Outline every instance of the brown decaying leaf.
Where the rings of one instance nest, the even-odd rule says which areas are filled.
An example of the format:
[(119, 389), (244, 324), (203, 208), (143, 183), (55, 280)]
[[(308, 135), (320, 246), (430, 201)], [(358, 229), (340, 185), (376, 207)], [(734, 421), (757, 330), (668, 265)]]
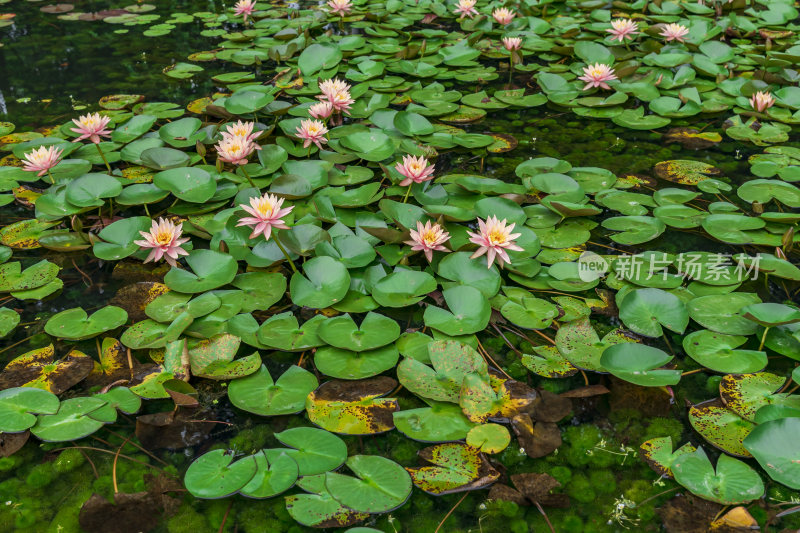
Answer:
[(550, 491), (561, 486), (557, 480), (548, 474), (544, 473), (524, 473), (512, 475), (510, 479), (515, 488), (504, 485), (494, 485), (489, 494), (489, 499), (498, 499), (512, 501), (520, 505), (527, 506), (532, 505), (536, 502), (544, 506), (565, 508), (569, 506), (569, 496), (561, 493), (551, 494)]
[(88, 533), (106, 533), (112, 530), (116, 533), (146, 533), (156, 528), (161, 521), (161, 507), (158, 500), (150, 492), (139, 492), (135, 493), (114, 493), (114, 503), (110, 502), (95, 492), (82, 506), (79, 516), (79, 523), (82, 529)]
[(94, 366), (93, 359), (79, 351), (74, 349), (58, 361), (54, 359), (55, 351), (52, 345), (26, 353), (12, 360), (0, 374), (0, 390), (27, 385), (48, 390), (56, 394), (60, 394), (80, 382), (90, 374)]
[(211, 422), (193, 422), (203, 418), (204, 413), (195, 409), (187, 408), (178, 408), (177, 410), (137, 416), (135, 435), (146, 449), (179, 449), (199, 444), (207, 439), (215, 424)]
[(532, 417), (538, 422), (558, 422), (568, 415), (572, 410), (572, 404), (569, 399), (558, 395), (543, 389), (538, 389), (538, 391), (541, 401), (536, 403), (533, 409)]
[(521, 446), (529, 457), (533, 458), (537, 458), (545, 456), (557, 449), (562, 443), (561, 432), (557, 425), (551, 422), (537, 422), (534, 424), (530, 416), (526, 414), (519, 414), (512, 418), (511, 423), (513, 429)]
[[(723, 505), (701, 499), (691, 495), (683, 495), (679, 494), (672, 498), (659, 508), (655, 509), (663, 521), (663, 525), (667, 533), (708, 533), (710, 524)], [(718, 533), (724, 533), (720, 529)]]
[(136, 322), (146, 319), (147, 317), (144, 310), (147, 305), (161, 295), (169, 291), (168, 287), (162, 283), (151, 281), (142, 281), (123, 286), (109, 302), (110, 305), (114, 305), (120, 307), (126, 311), (130, 320)]
[(26, 430), (26, 431), (18, 433), (0, 433), (0, 457), (8, 457), (12, 455), (22, 448), (28, 440), (30, 436), (30, 432)]
[(627, 409), (636, 409), (645, 417), (669, 416), (671, 406), (669, 394), (660, 387), (640, 387), (611, 376), (609, 403), (612, 410)]
[(593, 385), (582, 387), (561, 393), (560, 397), (569, 398), (584, 398), (607, 394), (610, 392), (605, 386), (597, 384)]

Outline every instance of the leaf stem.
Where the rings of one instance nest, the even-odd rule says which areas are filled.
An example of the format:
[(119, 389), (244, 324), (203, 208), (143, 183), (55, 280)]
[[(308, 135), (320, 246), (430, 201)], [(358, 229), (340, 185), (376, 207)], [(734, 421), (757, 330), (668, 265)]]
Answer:
[(240, 167), (244, 175), (252, 187), (258, 189), (260, 192), (260, 190), (254, 182), (246, 170), (244, 165)]

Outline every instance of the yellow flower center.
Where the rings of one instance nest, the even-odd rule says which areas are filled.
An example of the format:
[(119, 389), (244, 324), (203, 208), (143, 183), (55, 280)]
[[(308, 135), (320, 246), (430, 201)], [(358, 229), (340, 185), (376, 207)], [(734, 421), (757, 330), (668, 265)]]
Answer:
[(505, 233), (498, 229), (492, 229), (488, 235), (489, 239), (492, 244), (503, 244), (506, 240)]
[(154, 240), (160, 245), (164, 246), (169, 244), (172, 240), (173, 236), (173, 232), (164, 228), (163, 230), (157, 230), (154, 236)]
[(437, 233), (432, 229), (423, 232), (421, 236), (422, 240), (426, 245), (431, 246), (436, 242), (437, 238)]
[(270, 216), (272, 214), (274, 206), (266, 199), (264, 199), (257, 204), (256, 210), (261, 216), (266, 217)]

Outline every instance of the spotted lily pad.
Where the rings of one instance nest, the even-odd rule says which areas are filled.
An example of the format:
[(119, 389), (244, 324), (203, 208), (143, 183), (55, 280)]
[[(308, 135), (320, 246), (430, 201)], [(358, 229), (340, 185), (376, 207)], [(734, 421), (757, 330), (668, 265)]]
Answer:
[(727, 408), (733, 411), (746, 420), (754, 421), (757, 410), (766, 405), (782, 405), (796, 408), (800, 408), (800, 396), (776, 392), (787, 382), (785, 377), (767, 372), (759, 372), (759, 373), (724, 376), (720, 384), (720, 395)]
[(91, 373), (93, 366), (92, 359), (78, 350), (72, 350), (62, 358), (56, 361), (54, 346), (50, 345), (24, 353), (10, 361), (0, 374), (0, 389), (23, 386), (39, 388), (56, 394), (60, 394), (81, 381)]
[(500, 473), (494, 469), (479, 449), (460, 443), (447, 443), (433, 446), (419, 450), (419, 458), (429, 465), (406, 468), (411, 475), (414, 485), (427, 493), (438, 495), (481, 489), (495, 482), (500, 477)]
[(686, 444), (673, 451), (672, 437), (659, 437), (648, 440), (641, 444), (640, 449), (640, 454), (643, 459), (654, 471), (662, 476), (668, 477), (672, 477), (671, 465), (682, 455), (695, 452), (696, 448), (690, 444)]
[(389, 377), (383, 376), (353, 382), (336, 380), (325, 383), (307, 396), (306, 407), (310, 421), (330, 432), (355, 435), (375, 434), (391, 430), (394, 426), (392, 414), (399, 409), (396, 399), (383, 397), (394, 389), (396, 382)]
[(754, 428), (755, 424), (742, 418), (737, 414), (727, 408), (713, 404), (694, 406), (689, 410), (689, 419), (692, 427), (706, 439), (711, 444), (727, 453), (741, 457), (750, 457), (750, 453), (745, 448), (742, 443), (744, 439)]

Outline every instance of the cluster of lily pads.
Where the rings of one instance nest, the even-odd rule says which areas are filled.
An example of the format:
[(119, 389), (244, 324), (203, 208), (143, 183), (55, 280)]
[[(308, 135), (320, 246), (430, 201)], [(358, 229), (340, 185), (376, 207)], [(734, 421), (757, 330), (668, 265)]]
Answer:
[[(0, 227), (0, 294), (3, 302), (50, 299), (63, 289), (59, 265), (48, 260), (31, 263), (29, 249), (86, 254), (120, 272), (144, 272), (145, 279), (125, 287), (127, 297), (92, 310), (72, 307), (48, 317), (43, 331), (69, 350), (59, 359), (53, 344), (12, 358), (0, 375), (0, 432), (28, 432), (44, 441), (73, 441), (140, 409), (142, 400), (194, 397), (199, 380), (226, 381), (230, 404), (261, 417), (303, 414), (312, 425), (276, 434), (283, 447), (241, 457), (218, 449), (198, 457), (185, 474), (185, 486), (197, 498), (278, 496), (296, 485), (308, 494), (286, 495), (286, 507), (298, 522), (314, 527), (347, 526), (404, 504), (414, 486), (434, 495), (485, 488), (502, 476), (491, 458), (515, 440), (530, 458), (544, 457), (562, 444), (557, 422), (570, 412), (564, 399), (509, 376), (480, 342), (489, 336), (526, 338), (534, 353), (517, 352), (521, 365), (541, 379), (581, 375), (587, 385), (607, 374), (635, 385), (672, 391), (685, 373), (720, 374), (720, 397), (688, 409), (691, 426), (721, 454), (715, 468), (704, 449), (660, 439), (645, 443), (642, 454), (655, 470), (701, 498), (728, 505), (761, 499), (767, 479), (800, 490), (800, 394), (800, 311), (795, 304), (800, 271), (793, 263), (800, 203), (800, 149), (773, 145), (749, 158), (751, 176), (737, 181), (705, 161), (681, 159), (659, 162), (650, 175), (619, 174), (550, 157), (525, 158), (510, 175), (484, 175), (483, 157), (516, 149), (514, 133), (480, 133), (471, 125), (490, 113), (544, 106), (637, 129), (656, 129), (701, 113), (723, 114), (730, 139), (764, 145), (787, 141), (800, 101), (794, 86), (795, 45), (786, 24), (799, 14), (789, 1), (716, 4), (636, 1), (604, 9), (601, 2), (531, 2), (493, 16), (494, 4), (389, 1), (375, 4), (340, 2), (309, 10), (244, 2), (233, 12), (204, 19), (226, 26), (217, 50), (198, 53), (164, 72), (181, 80), (204, 71), (196, 62), (221, 61), (252, 68), (218, 73), (212, 78), (226, 90), (188, 103), (148, 102), (143, 95), (110, 95), (99, 102), (100, 111), (40, 132), (14, 132), (14, 124), (0, 123), (0, 204), (28, 208), (23, 219)], [(378, 456), (348, 455), (341, 435), (374, 435), (394, 430), (431, 446), (419, 452), (422, 465), (406, 467)], [(722, 142), (720, 134), (682, 128), (664, 136), (706, 147)], [(0, 336), (14, 333), (21, 316), (10, 306), (0, 309)], [(635, 33), (608, 35), (619, 17), (636, 22)], [(693, 244), (677, 253), (665, 244), (665, 235), (680, 235)], [(428, 406), (401, 410), (400, 388)], [(272, 361), (277, 352), (298, 354), (296, 364), (286, 367)], [(476, 155), (476, 166), (452, 167), (453, 155)], [(522, 39), (521, 47), (501, 51), (501, 37)], [(619, 326), (600, 337), (598, 330), (609, 316)], [(83, 384), (89, 396), (56, 397)], [(512, 85), (491, 84), (508, 68)], [(333, 22), (359, 32), (337, 33)], [(736, 457), (757, 460), (762, 472)], [(98, 359), (85, 354), (95, 341)]]

